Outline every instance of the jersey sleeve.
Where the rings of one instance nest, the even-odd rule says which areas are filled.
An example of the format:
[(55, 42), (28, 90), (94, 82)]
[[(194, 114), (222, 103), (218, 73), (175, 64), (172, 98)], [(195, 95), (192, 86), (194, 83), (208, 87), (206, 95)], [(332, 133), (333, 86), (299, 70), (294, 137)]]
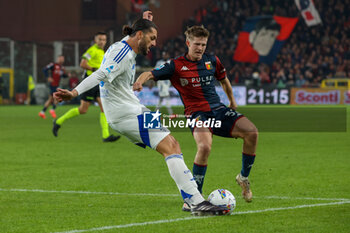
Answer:
[(215, 56), (216, 60), (216, 66), (215, 75), (216, 79), (220, 81), (221, 80), (223, 80), (226, 76), (226, 70), (217, 56)]
[(109, 82), (111, 82), (125, 71), (127, 66), (129, 62), (127, 58), (125, 58), (127, 53), (131, 51), (128, 51), (128, 48), (123, 47), (114, 44), (105, 55), (101, 64), (100, 69), (105, 75)]
[(94, 72), (89, 76), (82, 81), (75, 89), (78, 93), (78, 95), (79, 95), (89, 90), (99, 84), (100, 81), (104, 80), (104, 73), (100, 70), (98, 70)]
[(90, 61), (91, 59), (94, 55), (95, 49), (94, 51), (93, 46), (91, 46), (82, 56), (82, 58), (88, 60), (86, 61)]
[(50, 75), (49, 71), (52, 71), (54, 67), (54, 63), (51, 63), (49, 64), (43, 68), (43, 71), (46, 78), (48, 78)]
[(162, 65), (156, 68), (151, 71), (154, 77), (155, 81), (162, 80), (172, 79), (171, 78), (175, 71), (175, 65), (173, 60), (171, 60), (170, 63), (165, 63)]

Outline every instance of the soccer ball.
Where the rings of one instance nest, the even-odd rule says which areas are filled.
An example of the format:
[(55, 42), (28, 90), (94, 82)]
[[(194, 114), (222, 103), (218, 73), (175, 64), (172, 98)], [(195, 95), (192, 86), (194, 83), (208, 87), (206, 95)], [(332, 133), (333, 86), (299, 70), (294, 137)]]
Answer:
[(234, 195), (229, 191), (225, 189), (216, 189), (218, 190), (214, 190), (208, 197), (208, 201), (214, 205), (221, 206), (229, 208), (229, 213), (232, 213), (236, 206), (236, 201)]

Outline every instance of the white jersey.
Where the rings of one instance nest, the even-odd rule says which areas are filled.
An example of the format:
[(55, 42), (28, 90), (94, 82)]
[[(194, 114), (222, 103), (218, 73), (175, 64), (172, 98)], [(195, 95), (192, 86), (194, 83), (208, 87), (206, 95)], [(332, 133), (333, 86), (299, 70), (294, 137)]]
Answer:
[(143, 112), (148, 110), (144, 105), (140, 104), (139, 100), (135, 95), (132, 89), (135, 77), (136, 62), (135, 60), (136, 54), (129, 45), (124, 41), (113, 43), (106, 52), (100, 68), (80, 83), (75, 89), (80, 94), (85, 92), (100, 83), (100, 96), (102, 101), (102, 105), (108, 122), (112, 128), (128, 138), (132, 142), (138, 145), (148, 146), (156, 150), (158, 144), (171, 132), (165, 128), (153, 129), (144, 128), (144, 122)]
[(105, 77), (101, 80), (100, 87), (100, 95), (105, 114), (109, 123), (114, 123), (123, 120), (123, 118), (133, 115), (141, 114), (143, 105), (140, 104), (139, 100), (135, 95), (132, 89), (132, 87), (135, 78), (136, 64), (135, 58), (136, 54), (132, 49), (125, 41), (117, 42), (111, 45), (105, 54), (100, 69), (104, 74)]

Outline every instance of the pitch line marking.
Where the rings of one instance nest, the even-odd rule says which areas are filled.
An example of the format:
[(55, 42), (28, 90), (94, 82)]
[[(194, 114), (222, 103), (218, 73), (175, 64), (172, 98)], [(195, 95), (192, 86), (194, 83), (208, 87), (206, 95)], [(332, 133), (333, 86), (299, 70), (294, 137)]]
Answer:
[[(203, 219), (207, 218), (216, 217), (217, 216), (206, 216), (202, 217), (191, 217), (172, 219), (165, 219), (161, 220), (153, 221), (138, 223), (134, 223), (119, 225), (106, 226), (94, 228), (78, 230), (74, 230), (61, 232), (54, 232), (57, 233), (75, 233), (88, 232), (106, 230), (113, 229), (126, 228), (138, 226), (153, 225), (157, 224), (168, 223), (198, 219)], [(305, 205), (301, 205), (289, 207), (271, 208), (259, 210), (258, 210), (235, 212), (231, 215), (237, 215), (250, 214), (268, 212), (274, 211), (289, 210), (305, 208), (317, 207), (322, 206), (337, 205), (350, 204), (350, 201), (341, 201), (343, 202), (338, 202), (324, 203)]]
[[(0, 188), (0, 191), (7, 192), (29, 192), (50, 193), (58, 193), (79, 194), (86, 194), (107, 195), (115, 195), (136, 196), (154, 196), (173, 197), (177, 197), (180, 195), (178, 194), (168, 194), (146, 193), (129, 193), (109, 192), (105, 192), (85, 191), (63, 190), (53, 190), (31, 189), (6, 189)], [(256, 196), (253, 198), (264, 199), (289, 199), (310, 200), (314, 200), (335, 201), (350, 201), (350, 199), (346, 198), (328, 198), (306, 197), (299, 197), (277, 196)]]
[(85, 191), (79, 191), (59, 190), (51, 190), (31, 189), (4, 189), (0, 188), (0, 191), (17, 192), (31, 192), (50, 193), (61, 193), (80, 194), (92, 194), (111, 195), (117, 195), (136, 196), (179, 196), (179, 194), (164, 194), (144, 193), (129, 193), (109, 192), (105, 192)]

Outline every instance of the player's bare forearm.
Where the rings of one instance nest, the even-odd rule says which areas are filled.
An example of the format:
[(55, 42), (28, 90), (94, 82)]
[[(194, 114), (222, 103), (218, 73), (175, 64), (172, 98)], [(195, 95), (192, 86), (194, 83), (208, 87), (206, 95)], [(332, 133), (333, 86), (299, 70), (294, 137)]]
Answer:
[(54, 99), (55, 99), (60, 102), (63, 101), (67, 101), (72, 99), (76, 97), (77, 95), (78, 97), (78, 92), (74, 89), (71, 91), (65, 89), (61, 89), (59, 88), (58, 87), (57, 92), (53, 93), (53, 95)]
[(136, 91), (141, 91), (142, 89), (142, 85), (147, 81), (150, 79), (154, 78), (153, 74), (150, 72), (143, 72), (137, 79), (133, 85), (133, 90)]
[(220, 81), (221, 85), (222, 85), (223, 89), (226, 94), (228, 98), (230, 103), (229, 106), (230, 108), (235, 109), (237, 108), (237, 104), (234, 98), (231, 85), (230, 82), (227, 77), (226, 78)]
[(94, 71), (94, 69), (88, 65), (88, 63), (86, 59), (82, 59), (80, 63), (80, 67), (86, 70), (89, 70)]

